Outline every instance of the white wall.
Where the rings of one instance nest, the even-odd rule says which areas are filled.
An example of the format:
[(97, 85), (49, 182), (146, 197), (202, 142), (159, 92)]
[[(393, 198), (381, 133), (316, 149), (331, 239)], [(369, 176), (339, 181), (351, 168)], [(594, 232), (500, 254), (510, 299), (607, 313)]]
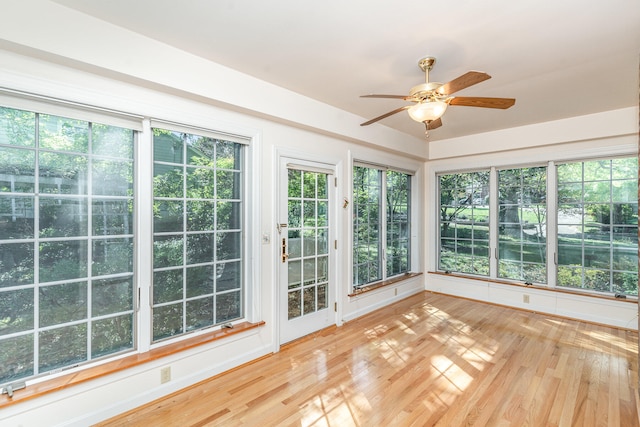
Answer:
[[(433, 174), (439, 168), (456, 168), (463, 164), (510, 161), (515, 155), (509, 151), (515, 141), (526, 141), (516, 157), (528, 160), (528, 148), (540, 145), (570, 152), (576, 149), (598, 150), (605, 142), (613, 150), (631, 150), (628, 129), (608, 128), (595, 141), (584, 141), (584, 123), (603, 123), (592, 118), (575, 119), (479, 136), (458, 140), (433, 142), (429, 144), (382, 126), (360, 128), (361, 118), (258, 80), (68, 9), (46, 0), (11, 2), (0, 15), (0, 86), (82, 103), (244, 135), (252, 137), (254, 213), (251, 242), (254, 252), (251, 288), (259, 297), (254, 301), (256, 320), (265, 320), (266, 326), (252, 331), (54, 393), (3, 408), (0, 412), (0, 426), (87, 425), (117, 414), (230, 368), (277, 350), (277, 249), (274, 243), (262, 244), (261, 237), (264, 232), (276, 237), (276, 209), (274, 197), (277, 180), (277, 153), (282, 151), (303, 153), (311, 158), (332, 158), (340, 165), (337, 203), (350, 196), (351, 161), (355, 159), (398, 166), (416, 171), (416, 200), (413, 207), (414, 271), (434, 270), (434, 209)], [(347, 321), (425, 288), (496, 302), (511, 303), (510, 289), (495, 289), (492, 293), (461, 282), (444, 281), (423, 275), (400, 284), (354, 297), (347, 296), (351, 281), (349, 240), (352, 223), (348, 210), (340, 210), (338, 228), (345, 245), (338, 245), (339, 292), (337, 322)], [(620, 128), (632, 128), (637, 120), (628, 120), (633, 111), (605, 112), (607, 122), (620, 121)], [(172, 381), (160, 385), (159, 369), (171, 365)], [(612, 310), (606, 316), (612, 325), (626, 322), (626, 312), (619, 316)], [(580, 299), (570, 299), (566, 313), (580, 312)], [(541, 129), (551, 136), (541, 141), (530, 136)], [(536, 155), (544, 157), (544, 150), (538, 150)], [(425, 163), (429, 156), (436, 161)], [(537, 294), (531, 298), (537, 304)]]

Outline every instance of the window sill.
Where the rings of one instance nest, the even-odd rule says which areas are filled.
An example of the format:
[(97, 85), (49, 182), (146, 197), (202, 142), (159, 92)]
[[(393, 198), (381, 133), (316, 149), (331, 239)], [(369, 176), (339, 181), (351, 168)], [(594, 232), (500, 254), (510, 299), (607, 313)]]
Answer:
[(265, 321), (254, 323), (244, 322), (237, 324), (232, 328), (221, 328), (211, 332), (153, 349), (144, 353), (138, 353), (92, 367), (27, 386), (25, 389), (15, 391), (12, 399), (5, 395), (0, 396), (0, 409), (11, 405), (64, 389), (120, 371), (149, 362), (199, 346), (263, 326)]
[(446, 276), (495, 284), (505, 285), (559, 293), (594, 298), (604, 300), (612, 300), (637, 304), (638, 300), (637, 297), (631, 296), (627, 296), (627, 298), (617, 298), (611, 295), (591, 293), (586, 291), (574, 290), (566, 288), (561, 288), (539, 285), (529, 285), (522, 283), (507, 280), (493, 279), (486, 277), (478, 277), (457, 273), (448, 273), (441, 271), (429, 271), (428, 274)]
[(392, 285), (405, 280), (422, 275), (424, 273), (406, 273), (402, 275), (391, 278), (392, 279), (385, 280), (368, 285), (362, 287), (358, 289), (354, 292), (348, 295), (349, 297), (353, 297), (361, 295), (368, 292)]

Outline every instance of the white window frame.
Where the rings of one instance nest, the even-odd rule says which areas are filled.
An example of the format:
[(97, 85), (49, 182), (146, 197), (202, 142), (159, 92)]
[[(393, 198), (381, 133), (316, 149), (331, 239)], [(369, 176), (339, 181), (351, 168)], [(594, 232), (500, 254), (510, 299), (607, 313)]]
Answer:
[[(245, 144), (242, 155), (243, 171), (242, 205), (243, 225), (243, 251), (242, 255), (243, 271), (243, 317), (232, 323), (245, 321), (254, 323), (260, 321), (262, 315), (259, 283), (260, 271), (248, 261), (259, 257), (259, 239), (255, 237), (260, 223), (260, 215), (255, 212), (260, 205), (260, 198), (254, 190), (260, 186), (261, 172), (260, 157), (261, 135), (258, 130), (239, 126), (232, 126), (205, 115), (189, 116), (195, 123), (184, 124), (164, 119), (151, 119), (140, 114), (126, 112), (15, 90), (0, 88), (0, 105), (4, 107), (127, 128), (135, 130), (133, 159), (134, 167), (134, 211), (133, 215), (134, 233), (133, 275), (134, 279), (134, 344), (132, 349), (40, 375), (17, 380), (33, 384), (65, 374), (79, 371), (133, 354), (138, 354), (179, 341), (218, 330), (221, 326), (217, 325), (167, 339), (152, 345), (151, 311), (153, 235), (151, 222), (153, 203), (153, 178), (152, 123), (182, 129), (188, 129), (191, 133), (202, 134)], [(185, 115), (176, 109), (175, 116), (180, 117)]]

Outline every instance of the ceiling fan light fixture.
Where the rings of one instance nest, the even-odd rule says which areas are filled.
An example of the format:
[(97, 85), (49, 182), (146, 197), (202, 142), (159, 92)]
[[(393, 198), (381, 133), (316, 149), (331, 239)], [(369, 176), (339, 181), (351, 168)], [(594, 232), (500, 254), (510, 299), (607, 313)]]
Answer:
[(421, 123), (427, 121), (427, 122), (435, 120), (441, 117), (445, 112), (447, 108), (448, 104), (442, 101), (425, 101), (423, 102), (417, 103), (409, 108), (408, 112), (411, 118), (416, 121)]

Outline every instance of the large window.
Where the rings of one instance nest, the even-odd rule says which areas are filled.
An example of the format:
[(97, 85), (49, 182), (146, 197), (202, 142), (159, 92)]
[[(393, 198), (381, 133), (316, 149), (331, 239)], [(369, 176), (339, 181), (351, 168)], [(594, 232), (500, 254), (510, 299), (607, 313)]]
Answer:
[(562, 164), (558, 165), (558, 286), (578, 288), (606, 292), (637, 295), (638, 237), (637, 224), (638, 220), (637, 159), (634, 157), (609, 160), (601, 160)]
[(50, 372), (134, 348), (133, 220), (133, 171), (134, 132), (128, 129), (8, 108), (0, 108), (0, 383)]
[(547, 215), (546, 202), (546, 167), (533, 167), (531, 168), (507, 169), (498, 171), (499, 216), (498, 221), (498, 242), (499, 254), (498, 277), (519, 280), (531, 283), (547, 283), (546, 256), (546, 219)]
[(489, 272), (489, 171), (444, 174), (438, 177), (440, 201), (439, 208), (440, 239), (439, 270), (475, 274), (487, 276)]
[(353, 285), (355, 289), (365, 285), (408, 272), (410, 268), (410, 222), (411, 174), (362, 165), (355, 165), (353, 172), (354, 225), (353, 234)]
[(154, 172), (154, 187), (153, 226), (154, 238), (153, 261), (153, 341), (237, 319), (243, 316), (243, 249), (242, 240), (243, 226), (242, 203), (242, 146), (235, 142), (155, 128), (153, 132)]
[[(611, 294), (638, 295), (638, 204), (637, 157), (622, 158), (569, 162), (561, 163), (554, 167), (544, 166), (444, 174), (438, 176), (440, 200), (439, 208), (440, 244), (439, 270), (514, 280), (531, 284), (535, 283)], [(489, 200), (497, 200), (498, 213), (490, 219)], [(496, 241), (497, 250), (489, 250), (489, 241)], [(498, 261), (491, 263), (494, 252)], [(556, 182), (556, 186), (549, 186), (548, 182)], [(549, 227), (549, 217), (554, 219)], [(547, 256), (547, 250), (555, 256)]]
[[(166, 338), (244, 318), (244, 256), (244, 149), (242, 143), (202, 130), (206, 137), (190, 133), (156, 127), (152, 129), (152, 153), (136, 149), (143, 127), (142, 119), (128, 115), (48, 104), (41, 109), (67, 113), (71, 117), (0, 107), (0, 385), (60, 371), (144, 347)], [(143, 173), (147, 167), (134, 168), (134, 155), (137, 151), (145, 161), (153, 162), (153, 182)], [(137, 222), (147, 231), (152, 229), (154, 242), (135, 242), (140, 233), (133, 229)], [(152, 283), (135, 278), (144, 276), (148, 259), (153, 263)], [(139, 304), (138, 294), (151, 296), (151, 306)], [(153, 188), (153, 195), (133, 193), (138, 188)], [(151, 330), (137, 328), (152, 319)], [(153, 219), (151, 225), (139, 218)]]
[(410, 251), (410, 207), (411, 185), (411, 176), (405, 173), (389, 170), (386, 173), (386, 229), (387, 239), (386, 256), (387, 276), (395, 276), (409, 271)]

